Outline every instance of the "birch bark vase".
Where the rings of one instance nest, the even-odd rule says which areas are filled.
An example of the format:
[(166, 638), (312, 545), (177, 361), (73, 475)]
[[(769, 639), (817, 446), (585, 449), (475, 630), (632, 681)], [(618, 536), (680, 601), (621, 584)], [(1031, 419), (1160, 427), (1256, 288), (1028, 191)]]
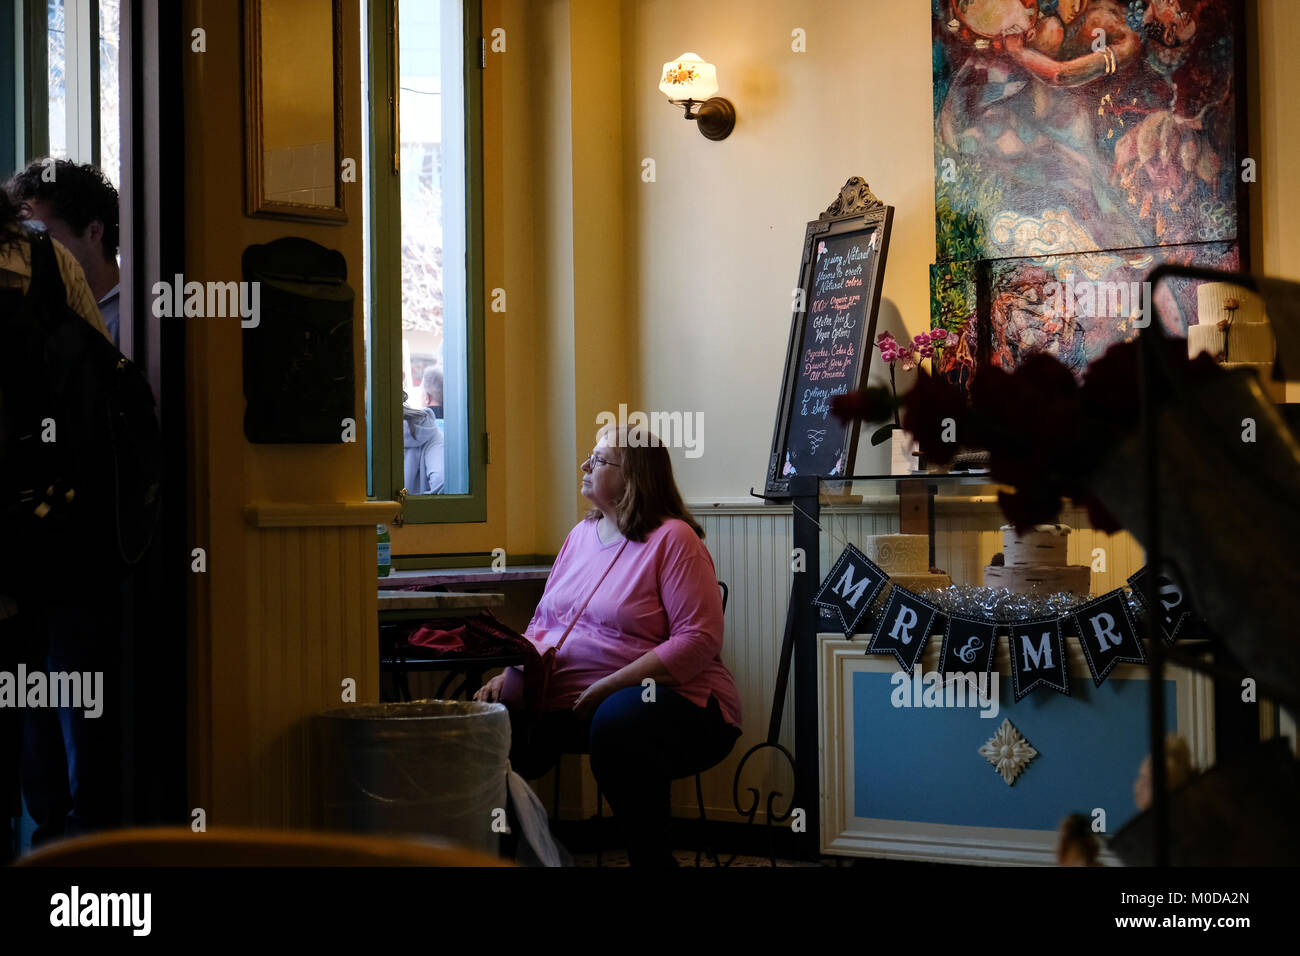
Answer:
[(910, 433), (898, 428), (891, 433), (891, 457), (889, 474), (893, 475), (908, 474), (913, 470), (914, 464), (912, 453), (914, 446), (914, 441)]
[(924, 470), (917, 456), (918, 444), (911, 433), (905, 431), (901, 428), (897, 428), (891, 434), (891, 452), (890, 475), (915, 474)]

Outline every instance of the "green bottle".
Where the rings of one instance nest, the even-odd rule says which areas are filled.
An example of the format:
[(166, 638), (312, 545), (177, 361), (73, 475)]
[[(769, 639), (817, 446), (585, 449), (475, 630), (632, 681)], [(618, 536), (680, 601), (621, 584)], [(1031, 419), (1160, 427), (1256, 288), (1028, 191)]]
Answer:
[(391, 569), (391, 539), (386, 525), (381, 524), (377, 526), (378, 532), (378, 574), (381, 578), (389, 576)]

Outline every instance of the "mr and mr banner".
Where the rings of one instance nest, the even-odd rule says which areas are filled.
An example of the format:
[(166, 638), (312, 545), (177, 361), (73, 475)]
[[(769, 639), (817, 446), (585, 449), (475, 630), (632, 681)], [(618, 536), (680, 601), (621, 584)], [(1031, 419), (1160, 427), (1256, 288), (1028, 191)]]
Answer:
[[(1065, 614), (1011, 622), (944, 612), (934, 603), (898, 585), (893, 585), (867, 648), (867, 654), (891, 654), (910, 676), (921, 658), (929, 638), (942, 621), (943, 637), (939, 668), (942, 673), (991, 672), (998, 636), (1006, 633), (1016, 701), (1041, 687), (1069, 696), (1068, 668), (1065, 645), (1065, 629), (1078, 638), (1094, 683), (1099, 687), (1119, 663), (1147, 663), (1139, 630), (1123, 587), (1079, 605)], [(838, 616), (845, 637), (851, 639), (889, 581), (889, 575), (851, 544), (846, 547), (823, 582), (812, 603)], [(1193, 616), (1184, 591), (1171, 577), (1157, 575), (1157, 593), (1161, 606), (1156, 618), (1165, 642), (1173, 644)], [(1145, 609), (1145, 576), (1150, 572), (1145, 567), (1127, 580)]]

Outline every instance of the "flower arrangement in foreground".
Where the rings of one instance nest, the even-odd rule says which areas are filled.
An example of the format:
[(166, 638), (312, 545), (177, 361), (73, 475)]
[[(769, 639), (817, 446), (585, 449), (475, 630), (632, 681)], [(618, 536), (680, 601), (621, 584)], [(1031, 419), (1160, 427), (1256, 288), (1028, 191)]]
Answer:
[[(910, 342), (900, 343), (888, 331), (880, 333), (875, 346), (889, 367), (890, 383), (889, 388), (875, 387), (837, 397), (836, 401), (842, 408), (854, 408), (853, 420), (872, 422), (892, 422), (881, 427), (872, 434), (871, 443), (874, 447), (890, 439), (893, 432), (901, 428), (898, 412), (902, 406), (897, 394), (895, 366), (900, 364), (904, 372), (919, 368), (924, 360), (938, 358), (944, 347), (956, 345), (959, 340), (957, 334), (939, 327), (917, 335)], [(842, 422), (850, 419), (839, 415)]]
[[(1057, 521), (1065, 497), (1087, 510), (1092, 527), (1111, 534), (1121, 529), (1121, 524), (1088, 486), (1092, 472), (1138, 423), (1140, 391), (1140, 343), (1136, 340), (1112, 347), (1088, 367), (1081, 385), (1069, 369), (1047, 354), (1035, 354), (1010, 373), (993, 366), (981, 368), (967, 397), (960, 389), (921, 370), (914, 388), (901, 399), (883, 387), (845, 394), (834, 399), (831, 411), (843, 422), (881, 421), (880, 414), (902, 410), (901, 425), (914, 436), (928, 461), (941, 466), (950, 464), (960, 451), (983, 449), (990, 454), (990, 478), (1014, 490), (998, 492), (1005, 517), (1020, 530)], [(1190, 385), (1225, 373), (1206, 353), (1189, 360), (1182, 340), (1161, 339), (1161, 359), (1172, 373)]]

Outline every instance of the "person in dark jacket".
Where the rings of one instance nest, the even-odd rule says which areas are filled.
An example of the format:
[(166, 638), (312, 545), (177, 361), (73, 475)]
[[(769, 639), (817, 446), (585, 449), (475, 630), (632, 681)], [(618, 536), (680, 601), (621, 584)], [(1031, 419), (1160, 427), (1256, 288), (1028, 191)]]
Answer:
[[(93, 573), (53, 597), (35, 597), (8, 574), (29, 556), (13, 553), (14, 542), (0, 533), (0, 670), (14, 675), (21, 663), (28, 673), (73, 674), (100, 682), (102, 709), (55, 705), (52, 696), (44, 706), (0, 709), (0, 861), (18, 850), (12, 823), (21, 813), (18, 784), (36, 826), (32, 844), (121, 824), (120, 683), (120, 586), (99, 581)], [(23, 225), (23, 209), (0, 189), (0, 319), (16, 315), (33, 289), (38, 290), (37, 231)], [(51, 235), (52, 265), (57, 268), (66, 304), (100, 334), (109, 337), (84, 273), (72, 254)], [(0, 468), (5, 467), (6, 420), (0, 415)], [(0, 375), (0, 413), (7, 389), (16, 384), (5, 380)]]

